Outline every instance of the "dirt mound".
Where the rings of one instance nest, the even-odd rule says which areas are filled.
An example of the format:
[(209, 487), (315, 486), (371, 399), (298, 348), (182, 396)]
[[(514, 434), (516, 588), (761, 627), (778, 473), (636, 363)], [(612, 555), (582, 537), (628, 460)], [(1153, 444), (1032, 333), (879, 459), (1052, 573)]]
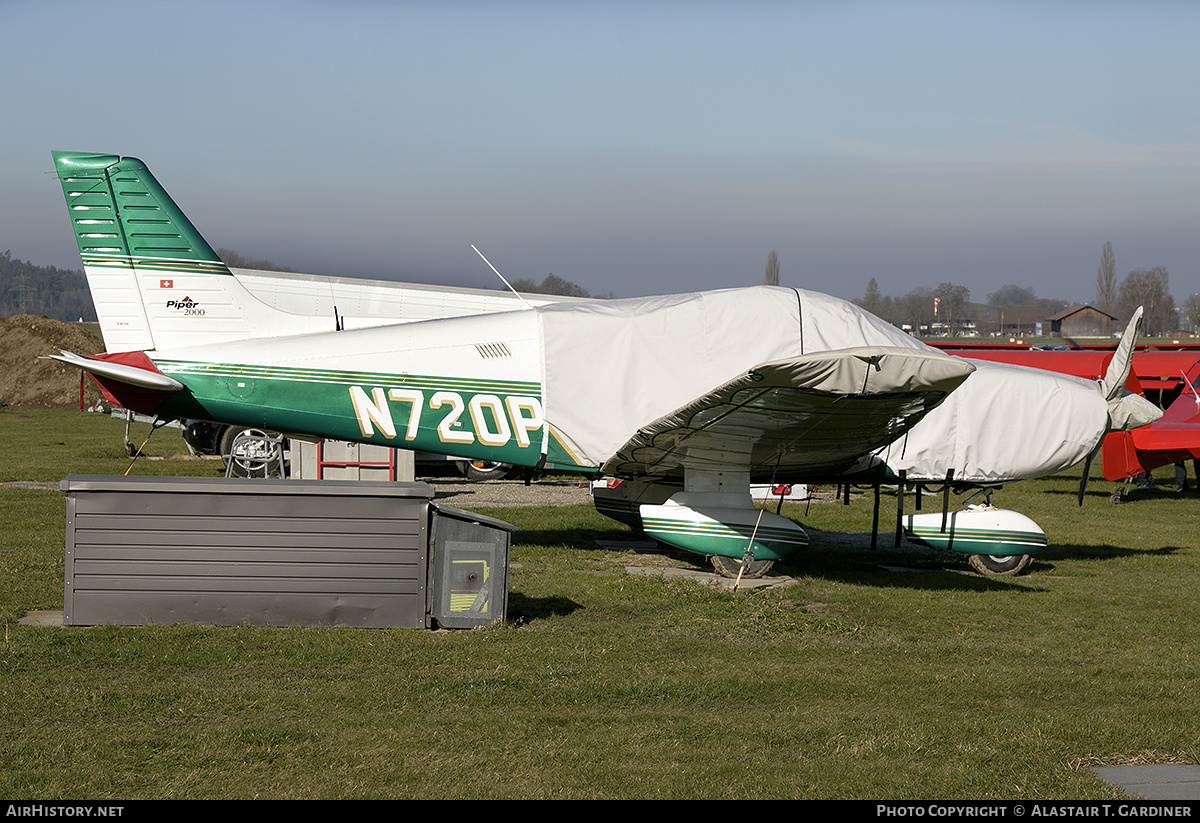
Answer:
[[(0, 319), (0, 403), (14, 408), (78, 408), (80, 401), (80, 371), (56, 361), (38, 358), (57, 353), (61, 349), (85, 355), (104, 351), (103, 342), (84, 326), (38, 316), (21, 315)], [(99, 390), (89, 378), (84, 379), (84, 403), (90, 407), (100, 399)]]

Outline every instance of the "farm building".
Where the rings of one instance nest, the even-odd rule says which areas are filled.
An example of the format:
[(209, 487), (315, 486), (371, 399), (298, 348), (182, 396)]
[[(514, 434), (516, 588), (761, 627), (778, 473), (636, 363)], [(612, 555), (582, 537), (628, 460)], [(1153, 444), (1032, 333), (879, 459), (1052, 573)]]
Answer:
[(999, 309), (996, 328), (999, 336), (1041, 336), (1049, 334), (1049, 322), (1046, 317), (1047, 307), (1039, 305), (1010, 306)]
[(1088, 304), (1081, 304), (1066, 309), (1048, 319), (1050, 335), (1060, 337), (1108, 337), (1119, 330), (1118, 318)]

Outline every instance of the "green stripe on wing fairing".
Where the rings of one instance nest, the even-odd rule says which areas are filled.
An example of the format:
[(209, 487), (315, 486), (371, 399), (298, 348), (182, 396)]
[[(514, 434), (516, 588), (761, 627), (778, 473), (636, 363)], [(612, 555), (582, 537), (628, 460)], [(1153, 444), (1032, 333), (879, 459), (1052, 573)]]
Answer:
[(753, 535), (752, 555), (759, 560), (780, 559), (808, 546), (808, 538), (801, 530), (776, 528), (761, 526), (756, 531), (753, 526), (715, 522), (694, 522), (664, 518), (642, 517), (642, 528), (649, 535), (670, 544), (693, 552), (739, 558), (743, 556)]
[(905, 534), (911, 540), (933, 548), (951, 551), (960, 554), (985, 554), (997, 556), (1030, 554), (1047, 547), (1048, 541), (1044, 534), (1036, 532), (994, 529), (947, 528), (944, 532), (937, 526), (905, 527)]

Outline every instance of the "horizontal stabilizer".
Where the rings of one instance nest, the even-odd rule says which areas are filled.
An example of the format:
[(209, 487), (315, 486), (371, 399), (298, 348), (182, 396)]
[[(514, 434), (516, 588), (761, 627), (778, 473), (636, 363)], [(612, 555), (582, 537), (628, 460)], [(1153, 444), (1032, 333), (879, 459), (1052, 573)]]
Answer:
[(157, 370), (148, 358), (143, 358), (146, 365), (134, 365), (78, 355), (71, 352), (60, 350), (60, 355), (50, 355), (45, 359), (53, 359), (84, 370), (99, 378), (106, 378), (136, 387), (161, 391), (178, 391), (184, 388), (183, 384)]

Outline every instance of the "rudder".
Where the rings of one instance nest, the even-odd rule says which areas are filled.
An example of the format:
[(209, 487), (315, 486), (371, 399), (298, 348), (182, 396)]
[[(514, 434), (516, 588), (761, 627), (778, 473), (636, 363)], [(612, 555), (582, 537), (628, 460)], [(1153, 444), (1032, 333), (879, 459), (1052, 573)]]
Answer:
[(273, 309), (249, 294), (139, 159), (108, 154), (54, 151), (53, 156), (108, 352), (174, 349), (198, 344), (332, 329), (332, 321), (295, 315)]

